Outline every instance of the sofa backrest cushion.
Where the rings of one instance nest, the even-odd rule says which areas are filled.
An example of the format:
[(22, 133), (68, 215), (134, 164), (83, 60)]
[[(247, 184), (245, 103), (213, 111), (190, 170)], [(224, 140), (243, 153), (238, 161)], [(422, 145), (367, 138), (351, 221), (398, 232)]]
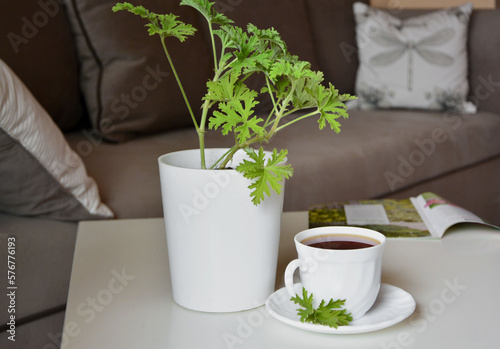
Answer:
[[(342, 93), (354, 93), (355, 80), (359, 63), (357, 45), (355, 39), (355, 24), (352, 6), (358, 0), (340, 0), (334, 2), (330, 0), (317, 0), (307, 2), (307, 6), (314, 37), (314, 43), (320, 68), (325, 74), (326, 80), (332, 82)], [(500, 52), (500, 9), (490, 10), (474, 9), (470, 18), (468, 44), (468, 61), (469, 99), (477, 106), (478, 111), (500, 112), (500, 69), (498, 69), (498, 59)], [(405, 19), (427, 13), (431, 10), (419, 9), (408, 9), (404, 10), (396, 8), (388, 11), (398, 18)], [(363, 3), (370, 3), (366, 0), (362, 0)]]
[(234, 21), (236, 25), (245, 28), (248, 23), (251, 23), (262, 29), (274, 28), (281, 34), (282, 38), (287, 44), (288, 49), (293, 55), (298, 55), (300, 59), (308, 61), (312, 63), (313, 68), (318, 69), (317, 59), (312, 38), (312, 31), (307, 10), (307, 0), (273, 0), (271, 4), (268, 0), (221, 0), (215, 2), (215, 8)]
[[(125, 12), (114, 13), (110, 10), (117, 0), (67, 0), (70, 8), (70, 17), (76, 37), (83, 69), (82, 82), (88, 108), (95, 133), (100, 132), (98, 136), (112, 141), (123, 141), (138, 134), (158, 132), (192, 125), (180, 93), (165, 56), (158, 36), (149, 37), (145, 28), (146, 20)], [(290, 51), (304, 60), (310, 61), (314, 68), (318, 68), (311, 30), (304, 0), (274, 0), (271, 7), (266, 0), (250, 1), (217, 1), (214, 9), (225, 14), (244, 29), (249, 22), (260, 28), (273, 27), (282, 33)], [(198, 112), (206, 89), (205, 82), (213, 76), (211, 45), (205, 20), (189, 6), (179, 6), (180, 0), (157, 1), (147, 0), (139, 4), (156, 13), (174, 13), (180, 15), (180, 20), (191, 24), (197, 28), (198, 32), (181, 44), (175, 39), (167, 39), (167, 46), (191, 103), (194, 111)], [(253, 77), (246, 82), (254, 89), (260, 90), (261, 79)], [(262, 102), (258, 108), (271, 107)]]
[[(310, 62), (313, 70), (321, 70), (319, 64), (314, 46), (313, 33), (307, 7), (307, 0), (268, 0), (220, 0), (215, 2), (215, 6), (216, 10), (223, 13), (228, 17), (233, 20), (235, 25), (245, 29), (249, 22), (261, 29), (266, 29), (273, 28), (277, 30), (287, 45), (287, 48), (290, 53), (298, 56), (300, 60), (306, 61)], [(246, 81), (247, 85), (258, 92), (265, 84), (263, 76), (255, 75)], [(259, 104), (256, 108), (257, 112), (268, 112), (272, 107), (271, 101), (265, 94), (259, 97)]]
[[(82, 67), (81, 81), (95, 137), (102, 138), (112, 141), (124, 141), (138, 135), (159, 132), (192, 125), (192, 121), (188, 113), (174, 76), (170, 68), (158, 34), (150, 37), (145, 26), (148, 21), (125, 11), (115, 13), (111, 10), (118, 0), (67, 0), (72, 25), (76, 39)], [(194, 111), (199, 111), (206, 88), (204, 82), (208, 80), (212, 73), (212, 61), (209, 48), (202, 33), (198, 32), (182, 43), (175, 38), (166, 38), (167, 47)], [(162, 14), (172, 12), (180, 16), (180, 20), (200, 29), (204, 24), (194, 9), (186, 6), (179, 6), (179, 1), (174, 0), (162, 1), (147, 0), (139, 3), (150, 11)]]
[(500, 9), (494, 10), (476, 10), (472, 13), (469, 31), (469, 82), (470, 88), (469, 90), (470, 100), (477, 105), (479, 111), (489, 111), (495, 113), (500, 114)]
[(12, 1), (4, 5), (0, 14), (0, 59), (4, 60), (16, 73), (63, 131), (72, 130), (81, 123), (84, 118), (85, 114), (79, 87), (78, 76), (79, 66), (75, 47), (65, 9), (58, 0), (26, 0), (22, 1)]
[[(307, 6), (314, 37), (314, 46), (317, 53), (320, 69), (325, 73), (325, 80), (330, 82), (342, 93), (353, 93), (356, 74), (359, 63), (358, 59), (357, 48), (355, 37), (355, 24), (353, 10), (353, 4), (355, 0), (316, 0), (307, 2)], [(368, 0), (364, 0), (363, 2), (368, 3)]]

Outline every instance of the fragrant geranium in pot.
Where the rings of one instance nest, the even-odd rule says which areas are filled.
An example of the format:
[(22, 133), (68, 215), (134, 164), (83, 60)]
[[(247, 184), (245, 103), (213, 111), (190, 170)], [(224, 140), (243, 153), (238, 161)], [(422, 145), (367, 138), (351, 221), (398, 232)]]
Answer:
[[(344, 102), (355, 97), (339, 93), (332, 84), (324, 85), (323, 73), (311, 70), (311, 65), (288, 52), (286, 44), (275, 29), (260, 29), (250, 23), (244, 28), (237, 27), (229, 18), (215, 10), (214, 3), (204, 0), (181, 0), (180, 5), (193, 7), (206, 19), (212, 47), (214, 71), (212, 79), (206, 82), (207, 89), (199, 118), (191, 107), (168, 50), (168, 40), (177, 39), (182, 42), (197, 31), (189, 24), (181, 22), (175, 14), (156, 14), (142, 7), (120, 2), (112, 10), (127, 10), (146, 19), (149, 35), (158, 35), (187, 107), (187, 111), (199, 136), (199, 149), (168, 154), (159, 158), (160, 174), (173, 293), (175, 301), (188, 308), (204, 311), (238, 311), (262, 305), (274, 288), (284, 183), (293, 173), (291, 165), (286, 162), (287, 149), (265, 152), (263, 147), (275, 134), (290, 125), (309, 117), (317, 117), (320, 130), (327, 126), (336, 132), (340, 131), (339, 117), (348, 117)], [(219, 129), (225, 135), (231, 135), (235, 145), (227, 149), (206, 149), (205, 136), (207, 129)], [(255, 114), (255, 109), (260, 95), (268, 96), (272, 106), (266, 115)], [(244, 82), (255, 73), (262, 76), (263, 86), (258, 90), (250, 89)]]

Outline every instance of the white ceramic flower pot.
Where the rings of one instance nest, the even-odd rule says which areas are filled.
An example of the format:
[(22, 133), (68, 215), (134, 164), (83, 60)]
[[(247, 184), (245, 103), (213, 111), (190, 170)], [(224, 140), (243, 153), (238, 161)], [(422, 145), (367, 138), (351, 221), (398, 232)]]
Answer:
[[(254, 308), (263, 304), (270, 294), (274, 291), (283, 199), (283, 193), (266, 198), (258, 207), (251, 202), (249, 186), (251, 182), (234, 170), (200, 170), (200, 151), (196, 149), (169, 153), (158, 158), (159, 165), (172, 288), (174, 300), (180, 305), (190, 309), (211, 312), (231, 312)], [(207, 166), (214, 163), (227, 149), (206, 149)], [(235, 167), (246, 154), (241, 151), (230, 166)]]

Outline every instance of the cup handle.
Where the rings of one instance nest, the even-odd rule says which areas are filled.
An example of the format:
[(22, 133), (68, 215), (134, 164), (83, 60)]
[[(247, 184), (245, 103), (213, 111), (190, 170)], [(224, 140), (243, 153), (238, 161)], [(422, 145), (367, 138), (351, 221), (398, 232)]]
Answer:
[(293, 297), (297, 294), (296, 293), (294, 289), (294, 284), (293, 279), (294, 273), (297, 268), (301, 268), (301, 272), (306, 270), (306, 266), (305, 262), (299, 259), (295, 259), (290, 262), (287, 266), (285, 272), (284, 279), (286, 288), (290, 296)]

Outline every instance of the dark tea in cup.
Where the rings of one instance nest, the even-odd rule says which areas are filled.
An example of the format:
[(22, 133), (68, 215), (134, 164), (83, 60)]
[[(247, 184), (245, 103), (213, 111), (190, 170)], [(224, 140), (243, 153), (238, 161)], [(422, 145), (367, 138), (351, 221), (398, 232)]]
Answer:
[(334, 250), (348, 250), (368, 248), (380, 244), (380, 242), (372, 238), (358, 235), (342, 234), (327, 234), (323, 235), (319, 235), (308, 238), (302, 241), (302, 243), (311, 247)]

